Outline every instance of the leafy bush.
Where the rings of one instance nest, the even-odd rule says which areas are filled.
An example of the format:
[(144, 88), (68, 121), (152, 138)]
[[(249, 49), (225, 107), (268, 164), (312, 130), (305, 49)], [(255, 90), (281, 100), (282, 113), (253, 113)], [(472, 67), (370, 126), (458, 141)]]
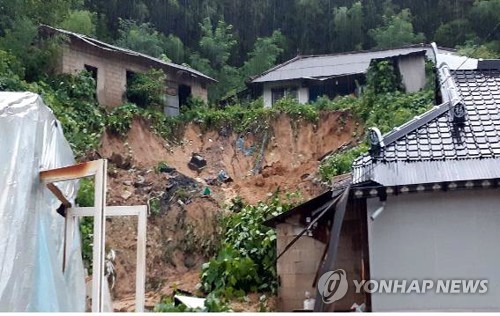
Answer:
[(321, 164), (319, 168), (319, 174), (322, 180), (326, 182), (330, 181), (333, 176), (344, 174), (350, 172), (352, 169), (352, 163), (357, 157), (363, 153), (367, 152), (368, 148), (366, 144), (361, 144), (361, 145), (343, 152), (327, 157)]
[(311, 122), (317, 121), (319, 117), (317, 108), (309, 104), (303, 104), (299, 103), (296, 99), (292, 98), (286, 97), (282, 98), (273, 105), (274, 112), (280, 112), (285, 113), (296, 119), (304, 119)]
[(298, 196), (294, 194), (289, 194), (282, 200), (278, 191), (267, 203), (260, 202), (256, 205), (246, 205), (238, 213), (234, 213), (226, 217), (223, 221), (223, 226), (225, 230), (222, 246), (217, 257), (204, 264), (201, 277), (203, 290), (208, 293), (214, 291), (219, 294), (230, 297), (235, 296), (241, 296), (250, 291), (264, 291), (275, 292), (277, 287), (276, 258), (276, 234), (274, 230), (261, 224), (264, 220), (278, 215), (292, 208), (298, 200)]
[(41, 81), (36, 84), (31, 84), (28, 90), (41, 94), (46, 104), (53, 110), (55, 115), (62, 125), (65, 136), (77, 157), (84, 156), (88, 151), (96, 149), (99, 143), (104, 127), (104, 114), (102, 108), (98, 105), (95, 94), (96, 89), (95, 82), (89, 73), (85, 72), (75, 75), (62, 75), (54, 76), (48, 83)]
[[(424, 91), (413, 93), (407, 93), (401, 92), (401, 83), (397, 73), (392, 65), (387, 61), (379, 61), (381, 62), (372, 63), (368, 71), (367, 78), (367, 86), (364, 93), (360, 99), (352, 99), (346, 97), (333, 101), (328, 102), (328, 100), (320, 99), (316, 103), (318, 107), (333, 109), (341, 109), (343, 108), (351, 110), (356, 117), (362, 121), (366, 127), (377, 127), (384, 134), (390, 131), (395, 127), (403, 124), (417, 115), (421, 114), (433, 106), (433, 87), (429, 84)], [(330, 181), (333, 176), (343, 174), (351, 171), (353, 161), (361, 154), (367, 151), (368, 147), (367, 144), (360, 144), (359, 146), (343, 152), (333, 155), (322, 161), (319, 170), (319, 174), (322, 180), (326, 182)]]
[(22, 79), (24, 76), (24, 69), (16, 58), (16, 57), (6, 51), (0, 50), (0, 91), (21, 91), (26, 89), (27, 84)]
[(368, 88), (372, 90), (374, 93), (379, 94), (393, 92), (402, 90), (401, 76), (392, 61), (386, 60), (380, 61), (374, 61), (371, 63), (366, 75), (367, 83)]
[(127, 103), (120, 106), (113, 108), (106, 118), (106, 126), (111, 132), (124, 137), (129, 130), (133, 119), (135, 115), (136, 115), (142, 112), (135, 104)]
[[(92, 263), (93, 249), (92, 245), (93, 241), (93, 217), (85, 217), (80, 220), (80, 231), (82, 238), (82, 255), (84, 266), (88, 269), (89, 273), (92, 273)], [(80, 207), (89, 207), (94, 206), (94, 183), (92, 179), (88, 178), (84, 178), (79, 181), (80, 188), (77, 195), (76, 202)]]
[(144, 73), (133, 73), (127, 83), (126, 97), (129, 102), (134, 103), (138, 106), (144, 108), (152, 106), (164, 108), (165, 100), (165, 87), (166, 75), (162, 70), (152, 69)]

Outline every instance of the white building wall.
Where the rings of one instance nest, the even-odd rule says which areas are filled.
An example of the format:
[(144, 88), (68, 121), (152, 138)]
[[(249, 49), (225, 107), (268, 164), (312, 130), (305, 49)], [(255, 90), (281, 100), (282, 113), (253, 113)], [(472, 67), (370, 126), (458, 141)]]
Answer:
[(400, 56), (398, 60), (398, 65), (402, 78), (402, 82), (405, 88), (406, 92), (417, 92), (424, 88), (426, 83), (425, 64), (424, 56), (420, 55), (411, 55), (407, 56)]
[[(374, 221), (368, 218), (370, 265), (371, 280), (392, 279), (408, 280), (415, 279), (488, 279), (488, 292), (484, 294), (437, 294), (433, 291), (422, 294), (372, 294), (372, 311), (421, 311), (444, 310), (448, 311), (473, 310), (496, 311), (500, 310), (500, 249), (498, 245), (500, 240), (500, 190), (494, 189), (421, 193), (388, 197), (385, 209)], [(381, 205), (378, 199), (370, 199), (368, 203), (368, 216)]]
[(264, 107), (267, 108), (273, 107), (272, 106), (272, 93), (271, 89), (273, 89), (268, 85), (264, 85), (263, 94)]
[(298, 100), (300, 104), (305, 104), (309, 102), (309, 91), (308, 87), (302, 87), (300, 80), (289, 80), (291, 81), (275, 82), (270, 82), (264, 83), (263, 90), (263, 94), (264, 108), (268, 108), (272, 107), (272, 89), (277, 88), (291, 88), (293, 87), (298, 89), (297, 93), (298, 95)]
[(299, 103), (304, 104), (308, 103), (309, 101), (309, 89), (306, 87), (300, 87), (298, 91), (298, 99)]

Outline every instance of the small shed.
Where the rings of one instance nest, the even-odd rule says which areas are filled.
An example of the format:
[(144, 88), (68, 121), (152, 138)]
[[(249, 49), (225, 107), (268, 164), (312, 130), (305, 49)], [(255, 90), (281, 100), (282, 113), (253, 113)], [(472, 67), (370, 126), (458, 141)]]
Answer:
[[(320, 275), (321, 262), (325, 259), (330, 241), (329, 236), (335, 214), (335, 206), (339, 200), (343, 189), (326, 192), (280, 215), (263, 223), (276, 229), (277, 237), (277, 251), (278, 257), (277, 264), (278, 284), (278, 310), (288, 312), (302, 310), (306, 292), (310, 292), (313, 299), (316, 295), (316, 283)], [(358, 208), (350, 211), (346, 217), (342, 231), (340, 235), (338, 268), (347, 271), (348, 282), (359, 281), (366, 278), (363, 259), (366, 255), (367, 249), (362, 249), (366, 238), (363, 234), (362, 226), (358, 225), (363, 214), (359, 213)], [(353, 287), (346, 294), (344, 298), (334, 304), (336, 311), (350, 311), (353, 303), (361, 304), (366, 301), (364, 293), (356, 294)]]
[(152, 68), (163, 70), (167, 78), (165, 84), (165, 93), (166, 97), (164, 109), (167, 115), (178, 115), (182, 106), (186, 104), (190, 96), (207, 101), (207, 89), (209, 84), (216, 82), (214, 79), (198, 71), (186, 66), (164, 61), (144, 54), (112, 45), (84, 35), (44, 25), (40, 25), (40, 33), (47, 36), (61, 35), (67, 37), (56, 71), (60, 73), (75, 73), (86, 70), (92, 73), (97, 84), (97, 99), (101, 105), (111, 108), (123, 104), (128, 81), (134, 73), (140, 73), (145, 72)]

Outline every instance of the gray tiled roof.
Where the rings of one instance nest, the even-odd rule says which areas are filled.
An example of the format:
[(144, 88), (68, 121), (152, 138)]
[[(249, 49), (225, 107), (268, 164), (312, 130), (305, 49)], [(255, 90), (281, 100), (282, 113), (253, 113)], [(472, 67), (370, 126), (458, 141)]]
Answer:
[[(463, 70), (453, 71), (452, 75), (466, 109), (466, 121), (464, 127), (457, 127), (450, 120), (448, 112), (449, 104), (445, 103), (438, 106), (394, 131), (384, 136), (385, 146), (377, 156), (373, 158), (368, 154), (363, 155), (354, 162), (354, 182), (358, 183), (371, 180), (387, 185), (410, 184), (432, 182), (465, 180), (476, 175), (476, 179), (500, 177), (499, 163), (491, 161), (500, 159), (500, 70)], [(478, 159), (483, 160), (487, 159), (491, 165), (486, 161), (477, 164)], [(469, 160), (469, 162), (457, 162), (463, 160)], [(479, 171), (477, 168), (488, 169)]]
[(380, 50), (352, 52), (328, 55), (308, 55), (298, 56), (265, 72), (252, 80), (253, 83), (264, 82), (299, 79), (318, 79), (353, 74), (361, 74), (366, 72), (372, 60), (419, 53), (426, 53), (428, 58), (434, 59), (431, 46), (427, 45), (419, 45), (421, 44), (399, 48)]

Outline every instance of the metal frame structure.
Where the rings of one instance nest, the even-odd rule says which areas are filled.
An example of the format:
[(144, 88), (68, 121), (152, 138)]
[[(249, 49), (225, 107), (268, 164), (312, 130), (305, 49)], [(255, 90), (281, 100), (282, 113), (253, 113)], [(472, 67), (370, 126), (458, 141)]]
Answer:
[[(92, 312), (103, 312), (104, 304), (104, 282), (106, 282), (104, 275), (105, 245), (105, 221), (107, 216), (138, 216), (137, 258), (136, 277), (136, 312), (144, 312), (145, 286), (145, 274), (147, 209), (147, 205), (133, 206), (106, 206), (107, 168), (107, 160), (101, 159), (80, 164), (40, 172), (40, 179), (61, 202), (67, 208), (65, 214), (65, 229), (63, 263), (63, 271), (65, 270), (68, 259), (74, 232), (75, 225), (78, 225), (78, 217), (90, 216), (94, 217), (93, 254), (92, 301)], [(73, 207), (54, 182), (74, 180), (85, 177), (95, 177), (95, 183), (94, 200), (96, 204), (92, 207)]]

